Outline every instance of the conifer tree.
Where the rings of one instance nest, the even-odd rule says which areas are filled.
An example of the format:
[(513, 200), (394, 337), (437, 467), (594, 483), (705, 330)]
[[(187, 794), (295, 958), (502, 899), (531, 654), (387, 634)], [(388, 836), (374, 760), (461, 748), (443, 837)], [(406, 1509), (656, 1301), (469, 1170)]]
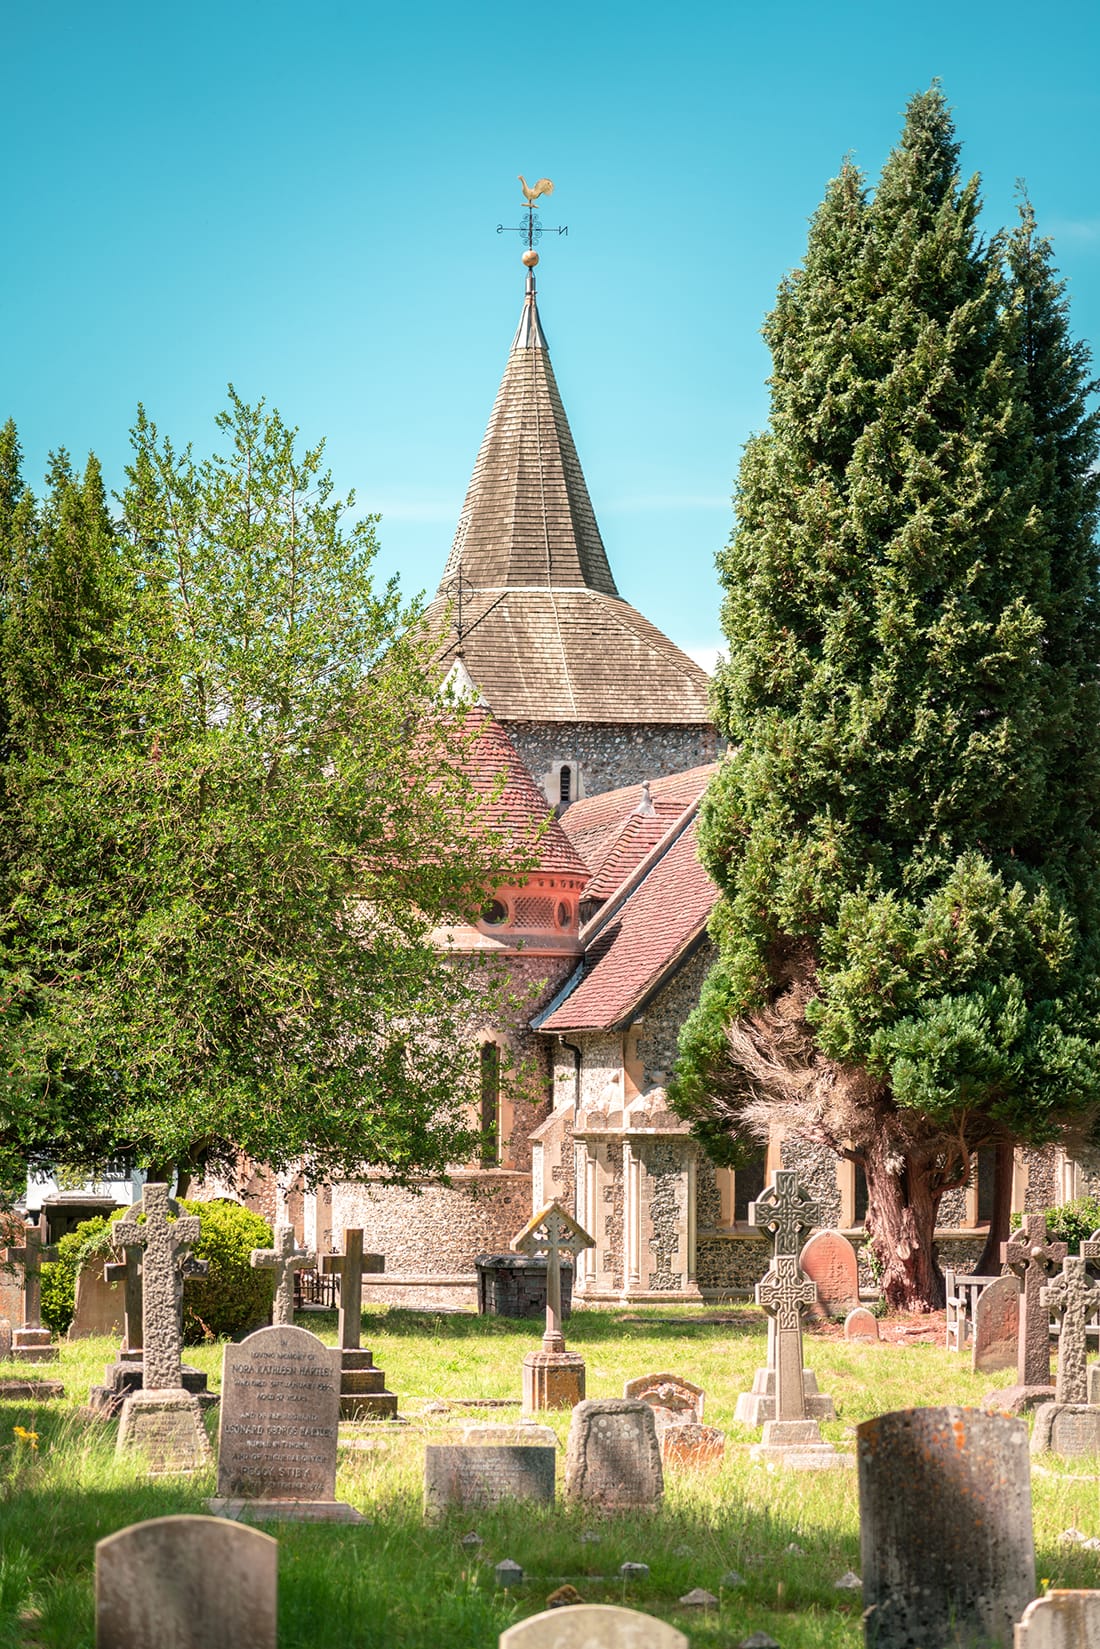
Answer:
[(703, 804), (702, 853), (723, 894), (712, 926), (720, 955), (682, 1038), (676, 1103), (714, 1150), (782, 1120), (790, 1133), (854, 1157), (868, 1176), (868, 1228), (891, 1304), (927, 1309), (943, 1301), (932, 1237), (942, 1196), (969, 1179), (978, 1147), (1017, 1139), (1041, 1144), (1100, 1104), (1097, 806), (1095, 496), (1086, 477), (1097, 448), (1095, 425), (1084, 414), (1084, 348), (1066, 349), (1064, 302), (1047, 264), (1017, 236), (1008, 252), (1017, 292), (1006, 290), (1003, 242), (980, 240), (978, 179), (961, 182), (952, 117), (937, 86), (911, 100), (902, 137), (871, 196), (847, 164), (813, 220), (805, 265), (784, 283), (765, 330), (774, 360), (771, 422), (742, 457), (731, 542), (719, 560), (729, 657), (715, 688), (719, 720), (733, 747)]

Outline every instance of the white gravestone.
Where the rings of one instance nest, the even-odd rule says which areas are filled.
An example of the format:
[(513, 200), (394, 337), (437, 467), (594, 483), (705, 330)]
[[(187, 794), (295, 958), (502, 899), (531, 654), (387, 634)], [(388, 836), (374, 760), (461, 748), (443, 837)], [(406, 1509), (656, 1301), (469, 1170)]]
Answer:
[(642, 1612), (615, 1605), (580, 1604), (545, 1611), (529, 1617), (506, 1630), (499, 1638), (499, 1649), (689, 1649), (689, 1638), (665, 1622)]

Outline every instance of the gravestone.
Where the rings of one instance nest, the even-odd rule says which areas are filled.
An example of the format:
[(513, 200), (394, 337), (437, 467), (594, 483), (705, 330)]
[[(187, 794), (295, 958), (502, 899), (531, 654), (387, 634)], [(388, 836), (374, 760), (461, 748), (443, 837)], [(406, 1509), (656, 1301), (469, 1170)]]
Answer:
[(9, 1361), (11, 1357), (13, 1336), (11, 1322), (7, 1319), (0, 1319), (0, 1362)]
[(116, 1281), (108, 1281), (105, 1275), (106, 1261), (100, 1256), (85, 1261), (81, 1266), (76, 1279), (74, 1313), (65, 1337), (70, 1341), (97, 1336), (122, 1334), (124, 1325), (123, 1294)]
[(22, 1271), (22, 1324), (13, 1330), (11, 1355), (15, 1360), (35, 1363), (56, 1360), (59, 1356), (59, 1349), (52, 1344), (50, 1331), (43, 1326), (41, 1316), (41, 1264), (56, 1257), (56, 1250), (46, 1245), (46, 1218), (42, 1213), (37, 1222), (25, 1220), (23, 1241), (20, 1246), (6, 1248), (0, 1256), (5, 1263), (19, 1265)]
[(851, 1242), (838, 1230), (827, 1228), (814, 1232), (803, 1247), (799, 1258), (800, 1269), (817, 1285), (817, 1301), (811, 1308), (812, 1315), (844, 1317), (859, 1304), (858, 1267), (856, 1252)]
[(1029, 1604), (1015, 1630), (1012, 1649), (1095, 1649), (1100, 1643), (1100, 1590), (1084, 1590), (1054, 1589)]
[(349, 1228), (344, 1231), (345, 1253), (325, 1255), (322, 1260), (322, 1274), (339, 1276), (338, 1342), (340, 1353), (340, 1417), (346, 1420), (393, 1418), (397, 1414), (398, 1397), (385, 1389), (385, 1373), (374, 1366), (373, 1353), (361, 1347), (362, 1278), (365, 1272), (376, 1273), (384, 1271), (384, 1255), (363, 1252), (363, 1229)]
[(860, 1306), (847, 1313), (844, 1323), (844, 1336), (847, 1341), (880, 1341), (879, 1322), (868, 1308)]
[(1069, 1457), (1100, 1454), (1100, 1408), (1086, 1403), (1063, 1403), (1054, 1402), (1041, 1405), (1036, 1409), (1030, 1447), (1032, 1455), (1053, 1453)]
[(558, 1445), (557, 1435), (551, 1427), (528, 1421), (521, 1421), (514, 1424), (486, 1422), (475, 1422), (464, 1425), (461, 1429), (460, 1442), (465, 1445), (543, 1445), (556, 1449)]
[(551, 1202), (536, 1214), (512, 1241), (513, 1250), (533, 1258), (544, 1258), (547, 1266), (547, 1285), (545, 1326), (541, 1349), (526, 1354), (523, 1364), (523, 1412), (528, 1413), (549, 1409), (572, 1408), (585, 1397), (585, 1364), (582, 1356), (567, 1351), (561, 1329), (561, 1260), (563, 1253), (575, 1264), (575, 1256), (583, 1248), (595, 1246), (594, 1240), (557, 1202)]
[(658, 1434), (663, 1466), (706, 1467), (718, 1464), (724, 1456), (726, 1439), (724, 1433), (717, 1428), (696, 1422), (680, 1422), (667, 1425), (660, 1429)]
[(582, 1400), (573, 1410), (567, 1444), (565, 1482), (565, 1498), (601, 1509), (647, 1508), (658, 1505), (663, 1495), (663, 1470), (652, 1407), (640, 1400)]
[(555, 1492), (556, 1448), (542, 1444), (477, 1444), (473, 1446), (446, 1444), (425, 1446), (424, 1511), (428, 1518), (440, 1517), (451, 1509), (468, 1509), (496, 1505), (509, 1499), (552, 1506)]
[(1036, 1588), (1027, 1431), (1022, 1419), (953, 1407), (902, 1410), (883, 1415), (857, 1426), (863, 1595), (866, 1642), (878, 1649), (909, 1649), (920, 1646), (1005, 1644)]
[(623, 1398), (645, 1401), (653, 1408), (658, 1434), (667, 1426), (702, 1421), (705, 1398), (704, 1390), (681, 1376), (669, 1373), (660, 1373), (640, 1377), (624, 1382)]
[(217, 1649), (276, 1649), (277, 1542), (253, 1529), (228, 1527), (214, 1518), (176, 1514), (132, 1525), (99, 1541), (96, 1546), (96, 1649)]
[(1054, 1397), (1055, 1393), (1050, 1381), (1050, 1334), (1049, 1313), (1040, 1300), (1040, 1293), (1053, 1269), (1061, 1264), (1067, 1251), (1065, 1242), (1048, 1240), (1044, 1214), (1032, 1213), (1023, 1217), (1020, 1228), (1001, 1248), (1001, 1260), (1020, 1281), (1017, 1368), (1017, 1382), (1010, 1388), (989, 1394), (982, 1406), (1010, 1413), (1018, 1413)]
[[(95, 1418), (108, 1419), (118, 1416), (127, 1397), (144, 1387), (142, 1314), (143, 1310), (142, 1269), (143, 1248), (131, 1243), (123, 1248), (123, 1261), (105, 1264), (104, 1278), (110, 1285), (121, 1285), (123, 1326), (122, 1343), (114, 1363), (106, 1366), (103, 1383), (90, 1388), (86, 1413)], [(196, 1396), (201, 1408), (210, 1408), (218, 1403), (217, 1395), (209, 1391), (207, 1374), (183, 1362), (181, 1370), (183, 1388)], [(185, 1253), (179, 1264), (182, 1275), (206, 1275), (209, 1263)], [(128, 1213), (135, 1219), (143, 1209), (140, 1199)]]
[(972, 1347), (972, 1369), (976, 1372), (993, 1372), (1018, 1365), (1020, 1284), (1014, 1275), (1000, 1277), (985, 1287), (979, 1295), (974, 1312)]
[(577, 1604), (564, 1609), (550, 1609), (529, 1617), (508, 1628), (499, 1638), (499, 1649), (689, 1649), (689, 1638), (665, 1622), (642, 1612), (614, 1605)]
[(184, 1388), (182, 1374), (182, 1261), (200, 1237), (199, 1217), (181, 1215), (165, 1184), (145, 1184), (142, 1198), (143, 1224), (131, 1212), (128, 1218), (115, 1224), (114, 1237), (120, 1247), (143, 1247), (142, 1280), (143, 1388), (127, 1396), (123, 1404), (117, 1443), (118, 1453), (142, 1451), (153, 1474), (191, 1472), (210, 1460), (210, 1450), (196, 1396)]
[(1055, 1403), (1084, 1403), (1087, 1398), (1087, 1348), (1086, 1325), (1100, 1300), (1100, 1286), (1087, 1275), (1085, 1256), (1066, 1256), (1063, 1261), (1061, 1274), (1040, 1291), (1040, 1303), (1043, 1309), (1056, 1315), (1060, 1321)]
[(272, 1312), (274, 1325), (294, 1326), (294, 1292), (295, 1272), (300, 1269), (315, 1269), (316, 1257), (314, 1253), (297, 1249), (293, 1226), (280, 1225), (275, 1228), (273, 1249), (252, 1249), (249, 1262), (253, 1268), (274, 1270), (275, 1284)]
[(283, 1324), (257, 1331), (224, 1349), (219, 1435), (217, 1498), (207, 1504), (217, 1515), (261, 1521), (269, 1519), (347, 1522), (363, 1522), (361, 1514), (335, 1497), (339, 1411), (339, 1354), (306, 1330)]

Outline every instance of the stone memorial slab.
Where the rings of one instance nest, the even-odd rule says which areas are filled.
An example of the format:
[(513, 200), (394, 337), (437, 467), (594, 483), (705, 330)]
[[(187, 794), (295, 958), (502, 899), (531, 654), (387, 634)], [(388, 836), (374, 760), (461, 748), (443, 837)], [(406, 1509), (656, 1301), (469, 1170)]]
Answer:
[(880, 1341), (879, 1321), (867, 1307), (859, 1306), (848, 1312), (844, 1322), (844, 1336), (847, 1341)]
[(133, 1452), (142, 1456), (150, 1475), (177, 1475), (195, 1471), (209, 1462), (212, 1456), (196, 1397), (184, 1389), (139, 1390), (125, 1400), (119, 1425), (117, 1450), (120, 1454)]
[(1030, 1447), (1032, 1454), (1052, 1453), (1069, 1457), (1100, 1454), (1100, 1408), (1086, 1403), (1060, 1403), (1056, 1401), (1040, 1405), (1036, 1410)]
[(126, 1527), (96, 1544), (96, 1649), (218, 1649), (276, 1649), (277, 1542), (271, 1537), (244, 1527), (229, 1527), (215, 1518), (175, 1514)]
[(544, 1445), (443, 1445), (425, 1446), (424, 1511), (428, 1518), (439, 1518), (452, 1509), (472, 1509), (514, 1500), (553, 1505), (555, 1489), (556, 1450)]
[(669, 1373), (660, 1373), (639, 1377), (624, 1383), (623, 1398), (645, 1401), (653, 1408), (658, 1434), (666, 1426), (702, 1422), (705, 1399), (704, 1390), (681, 1376)]
[(1010, 1275), (997, 1278), (979, 1293), (974, 1312), (972, 1347), (972, 1369), (976, 1372), (992, 1372), (1016, 1366), (1018, 1360), (1020, 1287), (1016, 1276)]
[(1084, 1590), (1054, 1589), (1029, 1604), (1015, 1630), (1012, 1649), (1095, 1649), (1100, 1643), (1100, 1590)]
[(899, 1411), (882, 1415), (857, 1427), (864, 1622), (867, 1643), (879, 1649), (912, 1649), (916, 1646), (1010, 1642), (1014, 1624), (1036, 1592), (1027, 1428), (1020, 1419), (953, 1406)]
[(567, 1445), (565, 1488), (566, 1498), (604, 1509), (656, 1506), (663, 1496), (663, 1472), (653, 1410), (647, 1403), (637, 1400), (583, 1400), (573, 1411)]
[(688, 1637), (665, 1622), (642, 1612), (615, 1605), (576, 1604), (564, 1609), (550, 1609), (529, 1617), (506, 1630), (499, 1638), (499, 1649), (690, 1649)]
[(659, 1441), (663, 1466), (692, 1467), (708, 1467), (718, 1464), (724, 1456), (726, 1443), (725, 1434), (719, 1429), (696, 1422), (684, 1422), (665, 1426), (659, 1430)]
[(339, 1353), (302, 1328), (279, 1325), (254, 1332), (241, 1342), (224, 1347), (219, 1439), (217, 1498), (209, 1504), (217, 1513), (302, 1520), (359, 1521), (361, 1516), (344, 1503), (335, 1501), (340, 1372)]
[(0, 1363), (11, 1359), (13, 1339), (11, 1322), (7, 1319), (0, 1319)]
[(858, 1263), (855, 1249), (847, 1237), (838, 1230), (827, 1228), (814, 1233), (802, 1249), (799, 1258), (800, 1269), (817, 1285), (817, 1300), (811, 1308), (811, 1315), (843, 1317), (859, 1304)]
[(85, 1261), (77, 1274), (74, 1312), (66, 1337), (70, 1342), (88, 1337), (121, 1335), (124, 1325), (124, 1301), (123, 1290), (117, 1282), (107, 1280), (105, 1276), (106, 1261), (102, 1256)]

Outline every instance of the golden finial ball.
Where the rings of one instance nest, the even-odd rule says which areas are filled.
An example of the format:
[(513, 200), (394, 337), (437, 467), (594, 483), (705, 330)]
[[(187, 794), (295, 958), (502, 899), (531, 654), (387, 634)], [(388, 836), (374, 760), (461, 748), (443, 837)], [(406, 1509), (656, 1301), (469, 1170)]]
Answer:
[(539, 263), (539, 254), (533, 250), (527, 250), (522, 255), (522, 262), (527, 269), (532, 269)]

